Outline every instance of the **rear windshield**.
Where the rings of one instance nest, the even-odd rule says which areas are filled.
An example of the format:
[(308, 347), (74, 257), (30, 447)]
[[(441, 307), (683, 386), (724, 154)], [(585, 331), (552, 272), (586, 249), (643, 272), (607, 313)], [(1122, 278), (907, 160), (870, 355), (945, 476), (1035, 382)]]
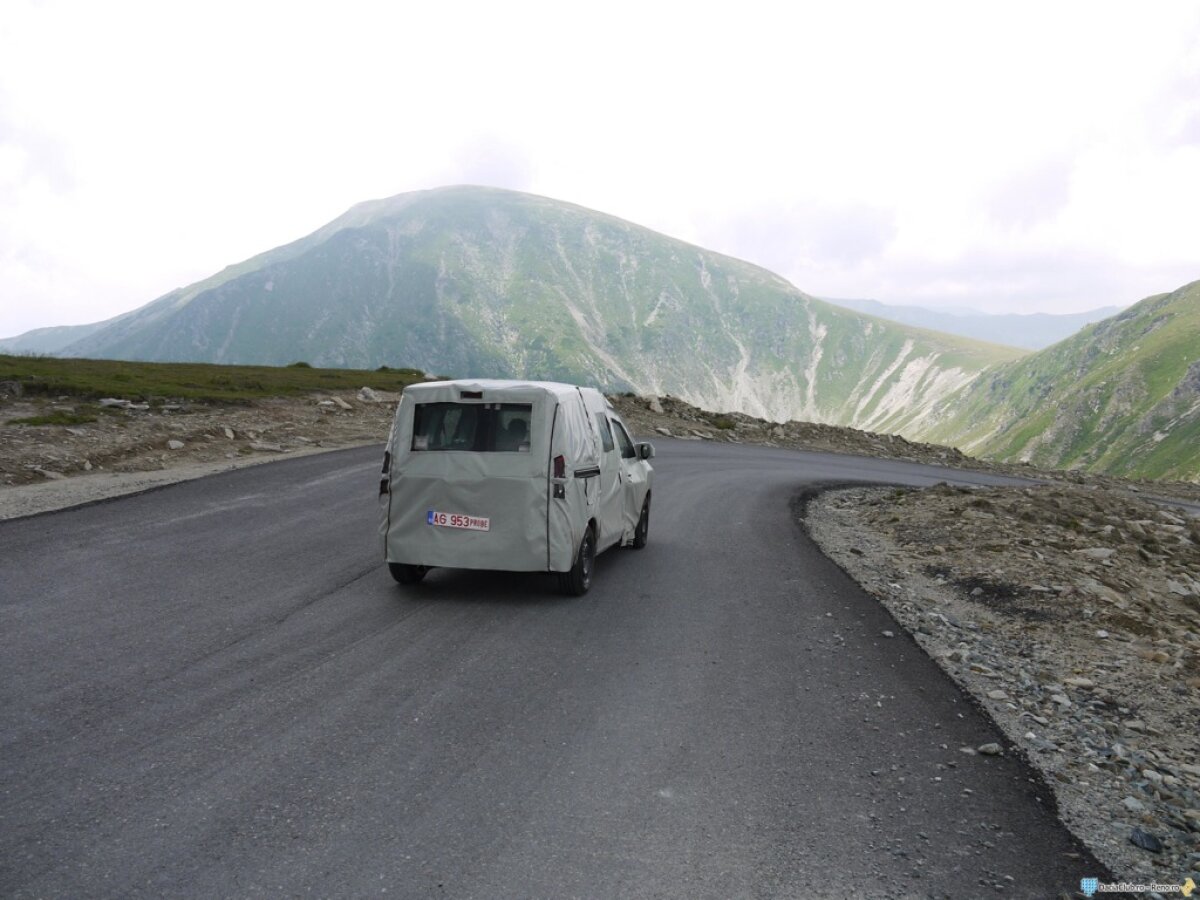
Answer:
[(496, 403), (491, 404), (440, 402), (415, 405), (412, 450), (417, 451), (529, 452), (532, 404)]

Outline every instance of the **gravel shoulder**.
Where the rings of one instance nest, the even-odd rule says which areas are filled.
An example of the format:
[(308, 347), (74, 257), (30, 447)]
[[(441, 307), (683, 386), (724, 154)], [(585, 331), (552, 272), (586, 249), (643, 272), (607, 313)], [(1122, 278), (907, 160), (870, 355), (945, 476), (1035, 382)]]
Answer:
[(1060, 484), (1025, 488), (852, 488), (827, 492), (808, 503), (804, 523), (823, 551), (883, 604), (920, 646), (993, 717), (1009, 739), (1008, 746), (981, 748), (984, 752), (1017, 753), (1042, 772), (1055, 792), (1061, 819), (1118, 877), (1137, 882), (1181, 883), (1187, 874), (1200, 878), (1200, 522), (1115, 490)]

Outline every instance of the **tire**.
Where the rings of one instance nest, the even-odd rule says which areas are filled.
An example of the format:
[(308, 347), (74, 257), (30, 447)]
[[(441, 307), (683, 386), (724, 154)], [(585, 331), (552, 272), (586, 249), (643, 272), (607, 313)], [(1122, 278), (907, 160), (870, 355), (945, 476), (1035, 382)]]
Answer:
[(596, 557), (594, 529), (589, 525), (583, 538), (573, 566), (569, 572), (560, 574), (559, 579), (560, 588), (564, 593), (574, 596), (582, 596), (589, 590)]
[(641, 549), (645, 547), (648, 541), (649, 518), (650, 512), (650, 497), (648, 494), (644, 501), (631, 546), (635, 549)]
[(396, 582), (406, 585), (419, 583), (424, 577), (428, 570), (428, 566), (392, 563), (388, 563), (389, 571)]

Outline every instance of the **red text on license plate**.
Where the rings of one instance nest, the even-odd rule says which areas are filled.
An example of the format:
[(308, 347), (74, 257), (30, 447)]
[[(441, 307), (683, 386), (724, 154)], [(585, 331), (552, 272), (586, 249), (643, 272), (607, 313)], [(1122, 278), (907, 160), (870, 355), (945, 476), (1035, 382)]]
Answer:
[(427, 514), (427, 524), (436, 526), (471, 530), (490, 531), (490, 518), (453, 513), (449, 513), (430, 510)]

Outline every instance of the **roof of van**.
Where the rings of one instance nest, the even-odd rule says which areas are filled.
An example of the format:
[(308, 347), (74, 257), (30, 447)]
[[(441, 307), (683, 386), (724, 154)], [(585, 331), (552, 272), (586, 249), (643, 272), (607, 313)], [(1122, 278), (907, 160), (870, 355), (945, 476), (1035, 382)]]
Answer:
[[(509, 391), (532, 391), (541, 390), (559, 397), (574, 393), (582, 388), (575, 385), (560, 382), (492, 379), (457, 379), (459, 380), (425, 382), (410, 385), (405, 389), (406, 393), (418, 394), (429, 393), (440, 393), (445, 394), (459, 390), (504, 392)], [(581, 390), (596, 390), (584, 386)]]

